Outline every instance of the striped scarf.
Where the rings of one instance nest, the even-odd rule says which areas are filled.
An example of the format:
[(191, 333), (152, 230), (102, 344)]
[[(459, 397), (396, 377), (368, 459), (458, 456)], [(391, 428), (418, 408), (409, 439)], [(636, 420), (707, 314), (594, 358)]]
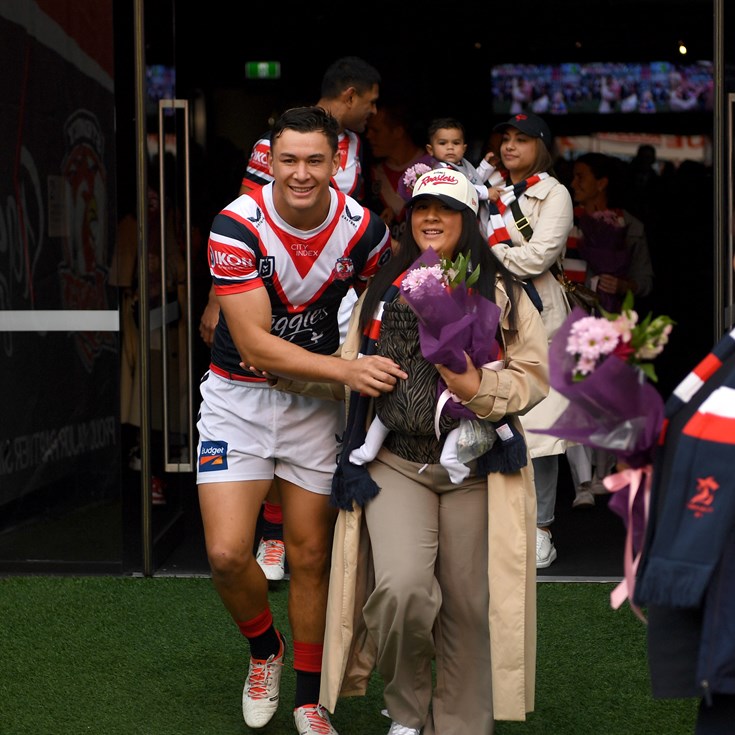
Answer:
[[(710, 352), (677, 387), (665, 406), (666, 415), (659, 439), (660, 448), (654, 462), (651, 505), (659, 511), (650, 518), (641, 570), (635, 589), (636, 604), (694, 608), (700, 604), (735, 521), (735, 480), (732, 469), (735, 446), (735, 329), (724, 336)], [(675, 416), (682, 430), (669, 437), (669, 429)]]
[[(533, 175), (516, 184), (509, 184), (503, 188), (503, 193), (497, 202), (487, 200), (488, 216), (487, 228), (488, 242), (491, 248), (500, 243), (512, 246), (512, 239), (506, 227), (503, 215), (506, 211), (527, 189), (540, 181), (549, 177), (549, 173), (544, 172)], [(531, 278), (519, 281), (539, 313), (543, 311), (543, 303)], [(530, 239), (530, 235), (526, 235), (519, 226), (520, 233)]]
[(669, 423), (669, 419), (681, 410), (723, 364), (727, 359), (735, 353), (735, 329), (727, 334), (717, 343), (706, 357), (679, 383), (666, 403), (665, 408), (665, 417), (659, 441), (659, 446), (664, 443), (667, 428)]
[[(350, 462), (350, 453), (364, 444), (370, 399), (368, 395), (352, 390), (350, 394), (348, 417), (336, 470), (333, 477), (330, 503), (337, 507), (349, 511), (353, 510), (353, 501), (362, 507), (379, 493), (380, 489), (370, 475), (365, 465), (357, 465)], [(405, 271), (389, 286), (377, 307), (372, 319), (363, 332), (358, 358), (375, 354), (385, 305), (393, 301), (399, 295), (401, 283), (405, 275)]]
[(512, 245), (511, 237), (505, 225), (503, 215), (513, 202), (518, 200), (528, 188), (549, 177), (548, 173), (542, 172), (531, 176), (516, 184), (509, 184), (503, 188), (503, 192), (497, 202), (488, 201), (489, 216), (488, 225), (488, 243), (492, 247), (500, 243)]
[(574, 223), (567, 239), (565, 254), (562, 264), (565, 275), (571, 282), (585, 284), (587, 275), (587, 263), (580, 253), (580, 247), (583, 235), (579, 226), (579, 219), (584, 213), (584, 209), (580, 207), (575, 207), (574, 212)]

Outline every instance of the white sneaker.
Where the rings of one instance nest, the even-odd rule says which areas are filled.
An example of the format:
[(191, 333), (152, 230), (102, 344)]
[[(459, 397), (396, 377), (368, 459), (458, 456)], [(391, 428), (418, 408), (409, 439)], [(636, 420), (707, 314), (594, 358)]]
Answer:
[(549, 567), (554, 562), (557, 557), (557, 553), (550, 534), (537, 528), (536, 545), (536, 569)]
[(416, 728), (412, 728), (404, 726), (394, 721), (393, 721), (387, 735), (420, 735), (420, 730)]
[(270, 581), (279, 581), (283, 579), (285, 575), (285, 545), (283, 541), (279, 540), (267, 540), (261, 538), (256, 555), (256, 559), (263, 571), (266, 577)]
[(320, 705), (305, 705), (294, 709), (294, 721), (299, 735), (338, 735), (337, 731), (332, 727), (327, 711)]
[(250, 658), (249, 669), (243, 691), (242, 702), (243, 716), (246, 724), (252, 728), (262, 728), (271, 720), (277, 709), (279, 701), (279, 692), (285, 652), (285, 641), (281, 635), (281, 647), (278, 655), (273, 654), (266, 660)]
[[(420, 735), (420, 730), (416, 728), (411, 728), (403, 725), (393, 720), (387, 735)], [(386, 717), (391, 717), (387, 709), (381, 710), (381, 714)]]

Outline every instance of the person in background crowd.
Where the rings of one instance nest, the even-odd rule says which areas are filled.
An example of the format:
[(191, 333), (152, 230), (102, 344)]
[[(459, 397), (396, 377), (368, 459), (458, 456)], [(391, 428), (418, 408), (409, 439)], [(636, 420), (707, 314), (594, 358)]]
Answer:
[[(571, 197), (567, 188), (553, 176), (552, 133), (543, 118), (532, 113), (520, 113), (493, 128), (503, 134), (499, 151), (502, 166), (513, 189), (514, 206), (506, 196), (506, 206), (501, 214), (490, 218), (489, 239), (493, 255), (517, 277), (531, 282), (542, 304), (541, 315), (549, 342), (569, 313), (569, 306), (561, 284), (550, 271), (563, 255), (573, 218)], [(526, 432), (533, 464), (537, 499), (537, 537), (536, 568), (546, 568), (558, 557), (550, 529), (555, 517), (559, 456), (567, 450), (569, 443), (553, 436), (529, 431), (548, 427), (565, 408), (567, 400), (551, 388), (547, 398), (522, 416), (521, 421)], [(517, 206), (521, 212), (517, 215), (512, 211)], [(588, 470), (586, 465), (578, 475)]]
[[(339, 58), (329, 66), (322, 77), (320, 98), (316, 104), (331, 114), (337, 121), (340, 128), (338, 142), (340, 161), (338, 170), (331, 181), (332, 186), (360, 201), (364, 194), (364, 178), (362, 172), (362, 142), (359, 134), (364, 132), (368, 120), (376, 111), (381, 75), (375, 67), (359, 57), (348, 56)], [(264, 504), (261, 534), (256, 553), (256, 558), (270, 581), (278, 581), (284, 578), (286, 571), (286, 554), (282, 527), (283, 519), (278, 490), (276, 482)], [(267, 163), (270, 147), (269, 133), (259, 139), (253, 147), (239, 194), (251, 193), (274, 179)], [(220, 311), (215, 291), (213, 286), (200, 322), (200, 336), (210, 347)], [(351, 311), (357, 298), (354, 289), (349, 289), (340, 308), (339, 323), (344, 335)]]
[[(373, 409), (390, 430), (375, 459), (359, 468), (349, 460), (354, 434), (347, 435), (340, 462), (344, 483), (333, 486), (340, 510), (332, 560), (321, 702), (333, 712), (341, 690), (365, 693), (372, 665), (382, 674), (390, 735), (492, 735), (495, 719), (523, 719), (534, 706), (535, 672), (535, 489), (518, 416), (542, 400), (549, 390), (547, 338), (539, 313), (514, 277), (490, 253), (477, 221), (478, 199), (473, 185), (459, 172), (444, 169), (440, 179), (433, 170), (418, 178), (407, 212), (407, 225), (393, 258), (374, 278), (353, 316), (341, 356), (348, 360), (371, 350), (365, 341), (377, 340), (377, 352), (407, 366), (408, 378), (389, 394), (374, 399)], [(461, 374), (428, 362), (421, 355), (417, 316), (398, 294), (396, 286), (421, 253), (429, 249), (454, 260), (461, 252), (479, 270), (478, 291), (502, 310), (497, 336), (502, 352), (502, 367), (475, 366), (467, 355), (467, 370)], [(434, 432), (438, 377), (479, 418), (511, 426), (522, 451), (499, 470), (480, 471), (480, 460), (471, 461), (466, 479), (453, 480), (439, 456), (453, 419), (443, 424), (441, 441)], [(351, 394), (349, 411), (360, 417), (368, 399)], [(363, 483), (372, 480), (378, 493), (365, 501)], [(365, 427), (354, 422), (356, 441)], [(432, 681), (432, 663), (436, 665), (436, 687)]]
[[(622, 207), (623, 162), (605, 154), (593, 152), (584, 154), (574, 160), (571, 186), (575, 205), (575, 226), (571, 236), (576, 239), (573, 248), (586, 264), (586, 283), (601, 295), (603, 309), (618, 312), (625, 294), (629, 291), (639, 300), (650, 295), (653, 287), (654, 274), (643, 222)], [(585, 223), (595, 219), (598, 223), (585, 232)], [(615, 197), (615, 186), (621, 192)]]
[[(599, 294), (601, 307), (612, 313), (619, 312), (625, 295), (629, 290), (636, 298), (637, 309), (643, 317), (648, 310), (641, 307), (641, 300), (650, 296), (653, 286), (654, 274), (644, 226), (642, 222), (620, 206), (622, 200), (624, 180), (621, 161), (602, 153), (592, 152), (580, 156), (574, 160), (571, 187), (575, 204), (574, 217), (575, 223), (568, 241), (564, 265), (565, 273), (575, 280), (580, 280)], [(608, 492), (601, 482), (615, 467), (615, 455), (609, 452), (588, 449), (594, 469), (591, 482), (578, 486), (576, 500)]]
[(406, 170), (420, 161), (425, 153), (417, 143), (414, 136), (415, 121), (407, 104), (395, 102), (381, 102), (376, 113), (368, 122), (366, 137), (369, 143), (373, 160), (369, 170), (370, 187), (365, 204), (380, 215), (389, 227), (395, 248), (405, 224), (405, 201), (399, 193), (400, 184)]
[(350, 285), (361, 288), (391, 254), (386, 224), (356, 201), (329, 186), (340, 165), (338, 122), (320, 106), (287, 110), (274, 125), (268, 158), (274, 181), (247, 196), (239, 196), (215, 217), (209, 237), (209, 260), (221, 313), (215, 332), (210, 370), (201, 382), (197, 478), (201, 514), (213, 583), (232, 619), (250, 644), (250, 661), (242, 699), (244, 721), (251, 728), (265, 727), (277, 709), (282, 668), (286, 654), (286, 639), (276, 630), (268, 603), (268, 582), (252, 553), (257, 517), (274, 478), (278, 478), (284, 510), (284, 536), (289, 559), (289, 621), (293, 636), (293, 665), (296, 672), (294, 720), (299, 735), (336, 735), (326, 712), (318, 704), (329, 564), (335, 513), (328, 500), (344, 419), (342, 403), (272, 390), (262, 372), (279, 377), (333, 382), (338, 398), (344, 398), (344, 384), (369, 396), (391, 391), (406, 375), (393, 361), (377, 356), (347, 362), (332, 355), (340, 343), (337, 315), (340, 303)]
[[(167, 206), (165, 232), (161, 231), (161, 208), (157, 160), (149, 167), (147, 196), (148, 208), (147, 224), (149, 309), (159, 312), (158, 324), (151, 324), (150, 353), (150, 368), (153, 399), (151, 403), (151, 443), (154, 448), (151, 484), (151, 499), (154, 506), (166, 505), (165, 486), (163, 392), (165, 384), (163, 368), (167, 364), (169, 384), (176, 385), (179, 376), (174, 367), (175, 357), (185, 343), (185, 322), (179, 317), (167, 320), (163, 317), (169, 313), (179, 313), (180, 306), (186, 302), (185, 283), (186, 266), (183, 227), (174, 215), (175, 207)], [(138, 281), (138, 224), (133, 201), (118, 222), (114, 254), (109, 279), (110, 285), (119, 287), (121, 310), (120, 419), (127, 451), (128, 467), (137, 473), (141, 471), (140, 442), (141, 411), (140, 402), (142, 368), (139, 351), (139, 333), (140, 285)], [(182, 422), (181, 395), (174, 393), (177, 398), (171, 410), (172, 427), (179, 428)], [(162, 291), (162, 252), (166, 260), (166, 290)], [(167, 360), (163, 354), (163, 329), (167, 330)], [(170, 172), (170, 161), (166, 161), (166, 173)], [(169, 197), (174, 187), (169, 183)]]

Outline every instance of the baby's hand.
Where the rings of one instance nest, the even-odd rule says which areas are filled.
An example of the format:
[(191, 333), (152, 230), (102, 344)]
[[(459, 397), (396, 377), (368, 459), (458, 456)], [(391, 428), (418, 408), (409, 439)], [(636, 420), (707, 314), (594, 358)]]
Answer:
[(488, 187), (488, 200), (491, 201), (496, 202), (499, 200), (502, 193), (502, 187)]

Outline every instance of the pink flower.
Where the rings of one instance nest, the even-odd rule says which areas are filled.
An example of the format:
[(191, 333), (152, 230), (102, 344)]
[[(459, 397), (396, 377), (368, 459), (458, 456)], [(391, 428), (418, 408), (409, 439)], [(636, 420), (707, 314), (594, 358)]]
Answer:
[(619, 334), (609, 320), (593, 317), (586, 317), (575, 322), (571, 328), (567, 347), (567, 351), (587, 360), (597, 361), (600, 357), (611, 353), (619, 342)]
[(650, 314), (639, 324), (638, 314), (633, 310), (633, 295), (629, 292), (626, 296), (620, 315), (603, 311), (603, 317), (585, 316), (572, 322), (569, 327), (565, 351), (574, 357), (573, 380), (579, 382), (589, 375), (609, 356), (613, 356), (635, 367), (653, 381), (657, 380), (651, 361), (662, 352), (672, 330), (673, 322), (667, 315), (654, 318)]
[(429, 266), (422, 266), (409, 271), (402, 282), (402, 288), (408, 292), (425, 290), (431, 287), (433, 281), (438, 282), (444, 286), (448, 284), (443, 267), (439, 264)]
[(418, 163), (413, 166), (408, 168), (405, 172), (403, 178), (403, 183), (411, 193), (418, 178), (425, 173), (432, 170), (431, 167), (423, 163)]
[(590, 215), (595, 219), (612, 227), (617, 228), (625, 228), (625, 222), (624, 218), (619, 210), (606, 209), (594, 212)]

